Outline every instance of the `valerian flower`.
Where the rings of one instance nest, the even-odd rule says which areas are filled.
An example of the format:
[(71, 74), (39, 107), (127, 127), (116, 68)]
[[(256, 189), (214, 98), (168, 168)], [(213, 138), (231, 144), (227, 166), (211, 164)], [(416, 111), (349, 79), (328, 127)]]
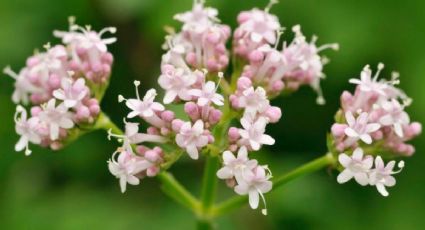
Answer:
[(177, 145), (185, 149), (191, 158), (196, 160), (199, 156), (198, 149), (207, 145), (208, 143), (208, 135), (205, 134), (204, 125), (203, 120), (197, 120), (192, 126), (190, 122), (186, 122), (181, 126), (180, 131), (176, 136), (176, 141)]

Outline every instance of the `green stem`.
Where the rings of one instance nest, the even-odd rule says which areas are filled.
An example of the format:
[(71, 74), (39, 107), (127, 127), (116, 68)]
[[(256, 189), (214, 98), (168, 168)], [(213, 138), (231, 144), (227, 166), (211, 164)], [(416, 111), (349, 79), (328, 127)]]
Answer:
[(213, 205), (216, 193), (217, 181), (216, 177), (217, 179), (216, 173), (218, 169), (219, 165), (219, 158), (216, 156), (208, 156), (206, 161), (206, 165), (204, 170), (202, 190), (201, 191), (201, 198), (202, 210), (204, 214), (205, 214), (209, 213), (210, 209)]
[[(169, 173), (164, 171), (160, 173), (157, 177), (162, 184), (162, 189), (164, 193), (177, 202), (188, 208), (192, 211), (197, 215), (200, 216), (200, 202), (188, 191)], [(93, 129), (102, 129), (107, 131), (111, 130), (112, 133), (120, 135), (124, 135), (124, 132), (110, 120), (108, 116), (102, 112), (99, 116), (97, 121)], [(176, 154), (176, 159), (181, 156), (181, 151)]]
[(162, 173), (158, 174), (157, 178), (161, 181), (162, 185), (161, 187), (164, 193), (166, 194), (176, 202), (181, 204), (189, 209), (194, 212), (197, 216), (201, 216), (200, 209), (200, 202), (189, 192), (173, 177), (173, 175), (167, 172), (160, 172)]
[[(272, 191), (293, 180), (321, 169), (327, 166), (335, 164), (335, 159), (331, 153), (329, 153), (313, 160), (281, 176), (280, 176), (273, 180), (273, 187)], [(215, 217), (226, 214), (247, 204), (248, 198), (247, 196), (237, 196), (223, 202), (212, 209), (211, 215)]]
[(112, 130), (111, 131), (112, 133), (120, 135), (123, 135), (124, 133), (114, 122), (110, 120), (110, 119), (105, 113), (101, 112), (94, 126), (94, 129), (102, 129), (106, 131)]

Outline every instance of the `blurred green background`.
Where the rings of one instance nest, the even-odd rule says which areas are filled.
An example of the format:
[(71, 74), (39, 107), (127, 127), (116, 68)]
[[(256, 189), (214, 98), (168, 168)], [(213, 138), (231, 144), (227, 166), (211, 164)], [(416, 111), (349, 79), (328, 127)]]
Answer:
[[(315, 94), (307, 87), (291, 96), (272, 101), (283, 108), (283, 118), (279, 124), (271, 126), (268, 131), (278, 142), (267, 150), (271, 153), (258, 154), (261, 163), (268, 163), (275, 174), (280, 174), (326, 152), (325, 135), (333, 121), (333, 115), (338, 108), (340, 93), (345, 89), (354, 89), (347, 82), (349, 78), (357, 76), (366, 63), (375, 67), (380, 60), (387, 65), (383, 75), (388, 76), (393, 69), (401, 73), (402, 87), (415, 101), (408, 109), (412, 119), (425, 122), (425, 1), (369, 0), (346, 1), (330, 0), (284, 0), (270, 11), (277, 14), (285, 27), (301, 24), (306, 35), (319, 34), (319, 43), (338, 42), (341, 47), (339, 52), (325, 52), (332, 62), (324, 68), (328, 78), (322, 83), (328, 103), (324, 106), (315, 105)], [(13, 116), (15, 107), (10, 99), (14, 81), (3, 75), (0, 79), (0, 219), (2, 229), (195, 229), (195, 223), (191, 213), (175, 204), (161, 193), (157, 182), (152, 179), (143, 180), (140, 186), (130, 186), (125, 196), (120, 193), (117, 181), (108, 172), (106, 162), (117, 144), (107, 141), (105, 133), (97, 132), (86, 136), (62, 151), (54, 152), (34, 147), (31, 158), (12, 151), (18, 136), (14, 133)], [(191, 7), (191, 0), (0, 0), (0, 68), (9, 64), (16, 70), (24, 65), (26, 57), (47, 42), (58, 43), (51, 34), (54, 29), (67, 30), (67, 16), (75, 15), (79, 24), (91, 24), (96, 30), (106, 26), (117, 26), (118, 42), (110, 47), (116, 59), (111, 85), (101, 107), (119, 124), (126, 110), (116, 100), (118, 94), (133, 95), (132, 80), (140, 79), (144, 88), (156, 87), (165, 25), (178, 26), (171, 18), (175, 13), (187, 10)], [(407, 167), (397, 178), (397, 186), (390, 189), (390, 197), (383, 199), (373, 187), (362, 188), (354, 183), (340, 185), (336, 184), (336, 175), (323, 171), (291, 183), (267, 196), (270, 216), (265, 217), (247, 207), (229, 216), (218, 219), (219, 229), (422, 229), (425, 224), (425, 140), (423, 135), (414, 141), (417, 148), (417, 154), (406, 160)], [(262, 8), (267, 4), (267, 0), (208, 0), (207, 4), (219, 8), (221, 21), (234, 27), (236, 16), (240, 10), (246, 10), (256, 6)], [(186, 160), (173, 167), (172, 172), (193, 192), (198, 193), (203, 162)], [(220, 199), (230, 196), (233, 192), (221, 184)], [(288, 32), (283, 39), (292, 37)]]

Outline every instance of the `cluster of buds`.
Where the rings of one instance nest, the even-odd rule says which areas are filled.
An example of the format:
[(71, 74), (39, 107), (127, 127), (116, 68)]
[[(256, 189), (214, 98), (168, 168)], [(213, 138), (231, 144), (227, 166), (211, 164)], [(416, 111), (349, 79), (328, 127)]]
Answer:
[[(100, 112), (99, 102), (109, 78), (112, 61), (112, 56), (107, 50), (106, 45), (114, 42), (116, 38), (101, 39), (101, 35), (106, 31), (114, 32), (114, 29), (108, 28), (103, 30), (99, 33), (89, 30), (83, 30), (73, 23), (73, 18), (71, 18), (71, 32), (55, 32), (54, 34), (63, 38), (63, 43), (52, 47), (49, 44), (45, 45), (46, 52), (38, 52), (27, 59), (26, 66), (16, 73), (9, 67), (4, 68), (4, 73), (15, 79), (15, 90), (12, 97), (13, 102), (17, 104), (15, 117), (16, 131), (21, 137), (15, 147), (16, 151), (25, 150), (26, 155), (30, 155), (29, 143), (57, 149), (61, 148), (68, 138), (85, 127), (94, 123)], [(21, 105), (30, 106), (30, 113)], [(95, 63), (102, 63), (101, 71)], [(105, 79), (100, 82), (96, 79)]]
[[(393, 174), (392, 170), (394, 166), (394, 162), (389, 162), (384, 171), (384, 164), (381, 156), (391, 158), (397, 156), (411, 156), (415, 151), (414, 147), (406, 142), (412, 139), (420, 134), (422, 129), (421, 124), (417, 122), (411, 122), (405, 108), (410, 105), (411, 101), (401, 90), (395, 87), (399, 82), (397, 73), (393, 73), (391, 81), (383, 80), (378, 80), (379, 75), (384, 66), (381, 62), (378, 66), (378, 70), (373, 77), (369, 65), (365, 66), (361, 73), (360, 79), (350, 79), (350, 83), (356, 84), (355, 94), (344, 91), (341, 97), (341, 107), (336, 116), (336, 122), (331, 129), (331, 144), (332, 152), (354, 152), (352, 156), (352, 161), (349, 161), (346, 154), (341, 154), (339, 158), (341, 165), (345, 168), (344, 172), (348, 172), (357, 169), (364, 174), (359, 174), (356, 180), (359, 184), (364, 185), (369, 184), (376, 185), (379, 191), (382, 195), (387, 196), (388, 194), (382, 186), (393, 186), (395, 182), (392, 176), (387, 184), (384, 178), (381, 184), (372, 179), (382, 171), (383, 175), (389, 175)], [(369, 171), (372, 166), (373, 158), (363, 159), (363, 150), (367, 151), (367, 153), (376, 156), (375, 165), (376, 169)], [(339, 182), (345, 182), (351, 174), (343, 173), (340, 176)], [(365, 170), (370, 172), (367, 178), (364, 173)], [(354, 164), (362, 164), (358, 167)]]
[(227, 67), (229, 62), (228, 52), (226, 49), (226, 43), (230, 36), (230, 28), (226, 25), (219, 24), (219, 20), (217, 18), (218, 12), (215, 8), (204, 7), (203, 1), (195, 1), (192, 11), (187, 12), (175, 15), (175, 19), (183, 23), (181, 32), (176, 34), (172, 34), (167, 37), (167, 44), (164, 46), (169, 50), (163, 57), (162, 63), (173, 64), (175, 67), (184, 68), (206, 69), (211, 72), (221, 71)]

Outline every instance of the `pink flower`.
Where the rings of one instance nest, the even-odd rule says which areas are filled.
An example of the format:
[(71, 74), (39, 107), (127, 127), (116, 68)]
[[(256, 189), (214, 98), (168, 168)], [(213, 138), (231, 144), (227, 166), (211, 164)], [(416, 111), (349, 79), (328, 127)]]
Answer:
[(133, 118), (137, 116), (143, 117), (144, 118), (148, 118), (154, 116), (155, 116), (155, 112), (160, 111), (164, 111), (164, 106), (158, 102), (154, 102), (155, 98), (157, 94), (155, 89), (152, 89), (148, 90), (143, 98), (143, 100), (141, 100), (138, 92), (138, 87), (140, 84), (139, 80), (134, 82), (136, 89), (136, 99), (126, 99), (120, 95), (119, 100), (120, 102), (125, 100), (126, 101), (126, 105), (129, 109), (133, 110), (126, 116), (129, 118)]
[(175, 68), (170, 65), (165, 65), (162, 69), (162, 73), (158, 80), (159, 85), (166, 91), (164, 98), (164, 104), (168, 104), (174, 101), (178, 97), (183, 100), (190, 100), (191, 98), (189, 91), (191, 87), (197, 80), (197, 74), (201, 73), (197, 71), (194, 73), (189, 70), (186, 70), (182, 68)]
[(239, 133), (241, 137), (240, 144), (248, 146), (252, 149), (256, 151), (260, 149), (261, 145), (265, 144), (268, 145), (272, 145), (276, 142), (275, 141), (272, 137), (266, 134), (264, 134), (265, 132), (265, 128), (267, 124), (267, 120), (263, 117), (258, 118), (257, 120), (252, 122), (248, 119), (244, 117), (240, 119), (240, 122), (244, 129), (239, 129)]
[(19, 140), (15, 146), (15, 151), (21, 151), (25, 149), (25, 154), (30, 156), (31, 152), (29, 148), (29, 144), (30, 142), (34, 144), (40, 144), (42, 139), (40, 135), (37, 130), (40, 124), (40, 121), (38, 117), (31, 117), (28, 119), (26, 110), (22, 106), (18, 105), (16, 109), (15, 118), (14, 116), (15, 122), (15, 127), (17, 134), (21, 136)]
[(56, 99), (64, 101), (64, 105), (68, 108), (72, 108), (76, 106), (81, 103), (81, 102), (86, 95), (88, 95), (89, 91), (85, 84), (85, 80), (82, 78), (80, 78), (74, 82), (73, 82), (71, 78), (65, 78), (63, 79), (62, 80), (62, 84), (61, 88), (54, 91), (53, 90), (53, 95)]
[(266, 168), (263, 166), (257, 166), (257, 167), (243, 175), (244, 180), (238, 182), (234, 189), (236, 193), (240, 195), (244, 195), (248, 194), (249, 198), (249, 203), (252, 209), (256, 209), (258, 207), (260, 195), (264, 203), (265, 208), (262, 211), (265, 216), (267, 212), (265, 199), (263, 194), (269, 192), (272, 188), (272, 182), (270, 181), (271, 175), (268, 173), (266, 173)]
[(372, 138), (369, 134), (378, 130), (381, 126), (377, 123), (369, 123), (369, 114), (365, 112), (361, 113), (356, 119), (351, 112), (347, 111), (345, 115), (346, 120), (348, 124), (348, 126), (349, 127), (345, 128), (345, 134), (349, 137), (349, 141), (347, 142), (353, 143), (360, 139), (361, 140), (367, 144), (371, 144), (372, 142)]
[(243, 91), (242, 94), (238, 99), (238, 106), (245, 109), (245, 114), (248, 114), (254, 117), (257, 112), (261, 113), (265, 111), (269, 106), (269, 101), (267, 98), (266, 91), (261, 87), (257, 87), (254, 91), (254, 87), (249, 87), (249, 88)]
[(222, 106), (223, 104), (224, 98), (221, 94), (217, 93), (216, 94), (217, 88), (214, 83), (215, 82), (209, 81), (203, 85), (202, 89), (193, 89), (189, 91), (189, 94), (198, 98), (196, 103), (200, 106), (205, 106), (210, 104), (211, 102), (218, 106)]
[(74, 127), (74, 123), (71, 118), (72, 115), (65, 106), (61, 104), (56, 107), (56, 99), (51, 99), (46, 104), (42, 106), (43, 109), (38, 116), (40, 120), (48, 126), (49, 130), (50, 140), (54, 141), (59, 138), (59, 133), (61, 128), (66, 129), (70, 129)]
[(340, 154), (338, 158), (339, 162), (345, 169), (338, 175), (337, 180), (340, 184), (344, 183), (354, 178), (356, 182), (363, 186), (369, 184), (368, 172), (371, 168), (373, 164), (373, 156), (367, 156), (363, 157), (363, 150), (360, 148), (356, 148), (353, 153), (351, 157), (344, 153)]
[(384, 114), (381, 118), (380, 116), (379, 122), (384, 126), (393, 126), (395, 132), (400, 138), (404, 138), (403, 126), (407, 126), (410, 122), (410, 120), (409, 116), (404, 110), (404, 106), (401, 105), (398, 100), (394, 99), (390, 100), (392, 101), (385, 101), (381, 103), (381, 106), (385, 112), (385, 116)]
[(389, 194), (386, 189), (386, 187), (391, 187), (395, 185), (396, 184), (396, 180), (395, 179), (392, 175), (401, 172), (401, 171), (404, 166), (404, 162), (400, 161), (398, 165), (399, 169), (398, 171), (393, 171), (395, 165), (395, 161), (391, 161), (385, 166), (384, 162), (380, 156), (375, 157), (375, 169), (372, 170), (370, 174), (370, 185), (375, 186), (380, 194), (384, 196), (388, 196)]
[(247, 150), (245, 146), (242, 146), (239, 150), (236, 158), (231, 151), (225, 151), (223, 154), (223, 167), (217, 171), (217, 176), (221, 179), (230, 179), (234, 177), (235, 177), (237, 181), (241, 181), (242, 177), (245, 173), (247, 171), (253, 170), (257, 165), (257, 161), (255, 160), (251, 160), (248, 158), (248, 154)]
[(192, 126), (190, 122), (185, 122), (181, 127), (179, 132), (176, 136), (176, 141), (177, 145), (186, 150), (189, 155), (192, 159), (198, 159), (198, 148), (202, 148), (208, 144), (208, 135), (205, 134), (204, 129), (204, 124), (202, 120), (197, 120)]
[[(122, 193), (126, 192), (126, 187), (127, 183), (133, 185), (137, 185), (140, 183), (140, 179), (136, 175), (141, 172), (153, 166), (153, 164), (147, 160), (126, 151), (124, 151), (120, 153), (119, 152), (115, 152), (110, 160), (108, 160), (108, 168), (112, 175), (119, 179), (120, 188)], [(115, 156), (119, 153), (118, 157)]]

